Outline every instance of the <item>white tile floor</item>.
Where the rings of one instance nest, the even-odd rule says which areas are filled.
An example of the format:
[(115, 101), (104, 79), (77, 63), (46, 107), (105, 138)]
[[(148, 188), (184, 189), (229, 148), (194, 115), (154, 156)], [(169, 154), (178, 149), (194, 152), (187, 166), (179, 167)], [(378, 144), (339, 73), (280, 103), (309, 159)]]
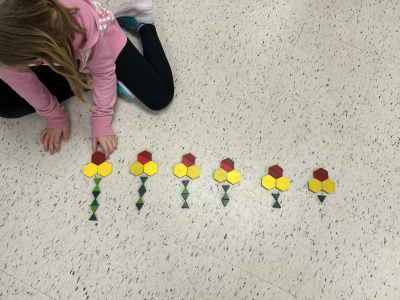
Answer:
[[(399, 43), (400, 9), (399, 1), (357, 0), (156, 0), (154, 4), (157, 29), (173, 70), (176, 84), (176, 100), (164, 111), (154, 114), (137, 101), (118, 100), (113, 125), (119, 137), (119, 148), (109, 159), (115, 168), (113, 174), (102, 181), (98, 222), (88, 221), (94, 183), (82, 174), (82, 167), (91, 160), (90, 110), (75, 98), (64, 103), (71, 122), (71, 141), (62, 144), (62, 153), (52, 156), (43, 152), (39, 135), (46, 121), (35, 114), (19, 120), (0, 120), (0, 299), (290, 299), (392, 299), (400, 299), (400, 176)], [(134, 207), (140, 180), (129, 173), (130, 164), (136, 161), (136, 154), (145, 149), (151, 150), (155, 161), (159, 164), (159, 173), (146, 182), (145, 206), (139, 214)], [(202, 169), (202, 176), (190, 184), (189, 210), (182, 210), (181, 183), (172, 173), (173, 167), (188, 151), (197, 156), (197, 163)], [(213, 180), (213, 172), (225, 156), (233, 158), (243, 179), (229, 191), (231, 200), (226, 208), (221, 205), (222, 187)], [(277, 163), (284, 167), (284, 175), (291, 180), (291, 188), (280, 196), (282, 209), (272, 209), (272, 194), (261, 187), (260, 182), (270, 166)], [(306, 187), (316, 167), (326, 167), (338, 187), (322, 205)], [(112, 9), (121, 4), (119, 0), (103, 1)], [(141, 49), (138, 36), (129, 34), (130, 39)]]

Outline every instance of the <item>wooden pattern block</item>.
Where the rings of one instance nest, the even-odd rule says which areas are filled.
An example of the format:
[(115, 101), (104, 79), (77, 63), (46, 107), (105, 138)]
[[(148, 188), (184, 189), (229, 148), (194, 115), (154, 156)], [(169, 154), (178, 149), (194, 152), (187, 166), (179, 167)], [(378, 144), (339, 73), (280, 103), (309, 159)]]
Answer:
[(233, 171), (228, 172), (227, 179), (227, 181), (231, 183), (233, 185), (239, 182), (240, 182), (241, 178), (241, 174), (237, 171), (235, 170), (231, 170)]
[(84, 166), (83, 174), (90, 178), (91, 177), (92, 177), (98, 173), (98, 167), (97, 165), (93, 163), (90, 163)]
[(322, 182), (315, 178), (313, 179), (308, 182), (308, 186), (309, 190), (315, 193), (317, 193), (321, 191), (322, 189)]
[(278, 201), (276, 199), (276, 201), (273, 206), (273, 208), (281, 208), (281, 207)]
[(229, 199), (221, 199), (222, 202), (225, 207), (226, 207), (227, 203), (228, 205)]
[(97, 221), (97, 219), (94, 213), (93, 213), (89, 220), (93, 221)]
[(186, 167), (190, 167), (194, 165), (195, 165), (195, 157), (190, 153), (186, 154), (182, 157), (182, 162)]
[(269, 168), (269, 175), (270, 175), (276, 179), (277, 179), (283, 176), (283, 170), (279, 165), (275, 165)]
[(185, 201), (182, 207), (183, 208), (187, 208), (188, 210), (189, 207), (186, 201)]
[(178, 177), (179, 178), (181, 178), (187, 175), (188, 169), (183, 163), (178, 163), (180, 164), (175, 165), (174, 170), (174, 175)]
[(98, 174), (104, 177), (106, 177), (112, 173), (112, 165), (107, 162), (105, 162), (98, 166)]
[(141, 209), (144, 204), (142, 198), (141, 198), (137, 201), (136, 206), (140, 212)]
[(130, 171), (133, 175), (138, 176), (142, 174), (143, 174), (144, 170), (144, 166), (140, 162), (136, 162), (131, 165)]
[(97, 186), (98, 184), (99, 186), (100, 181), (101, 183), (102, 178), (94, 178), (94, 180)]
[(227, 172), (230, 172), (234, 170), (234, 163), (231, 159), (227, 158), (227, 159), (221, 161), (221, 168)]
[(95, 199), (96, 200), (100, 194), (100, 192), (98, 191), (93, 191), (92, 193)]
[(193, 166), (188, 167), (187, 176), (191, 178), (191, 179), (195, 179), (199, 177), (200, 177), (200, 173), (201, 171), (199, 167), (195, 165), (191, 165)]
[(290, 188), (290, 180), (283, 176), (277, 179), (276, 180), (276, 186), (281, 192), (285, 191)]
[(326, 197), (325, 195), (318, 195), (318, 197), (321, 203), (324, 202), (324, 201)]
[(222, 186), (225, 192), (227, 192), (230, 186), (228, 185), (224, 185)]
[(138, 161), (142, 164), (144, 165), (149, 162), (152, 161), (152, 155), (151, 153), (147, 151), (144, 151), (138, 154)]
[(327, 179), (322, 182), (322, 190), (325, 192), (329, 194), (336, 190), (335, 182), (330, 179)]
[(145, 173), (150, 176), (151, 176), (155, 175), (158, 171), (158, 165), (154, 162), (152, 161), (150, 161), (144, 165), (144, 173)]
[(105, 156), (105, 154), (99, 151), (95, 152), (92, 156), (92, 158), (91, 162), (97, 165), (99, 165), (106, 161)]
[(276, 179), (270, 175), (269, 175), (262, 177), (262, 186), (268, 190), (272, 189), (276, 187)]
[(223, 169), (221, 168), (219, 169), (214, 172), (214, 179), (220, 183), (226, 180), (228, 175), (228, 173)]
[(324, 170), (326, 169), (320, 168), (318, 170), (314, 171), (314, 178), (315, 178), (322, 182), (329, 178), (328, 171)]

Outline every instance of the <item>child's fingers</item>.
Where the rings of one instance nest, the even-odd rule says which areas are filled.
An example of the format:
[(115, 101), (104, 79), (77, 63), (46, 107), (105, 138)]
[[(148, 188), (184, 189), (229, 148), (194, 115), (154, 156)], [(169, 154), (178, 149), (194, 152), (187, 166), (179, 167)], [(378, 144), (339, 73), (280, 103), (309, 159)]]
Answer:
[(41, 133), (40, 138), (43, 145), (44, 142), (44, 137), (46, 133), (46, 130), (45, 130)]
[(50, 154), (53, 155), (54, 153), (54, 139), (52, 136), (49, 141)]
[(59, 140), (61, 137), (57, 138), (56, 138), (54, 142), (55, 148), (56, 148), (56, 152), (60, 152), (60, 147)]
[(63, 136), (65, 141), (68, 141), (69, 139), (69, 127), (63, 127)]
[(47, 152), (48, 152), (48, 145), (49, 137), (50, 136), (46, 135), (44, 137), (44, 151)]
[(118, 143), (116, 138), (114, 138), (112, 139), (112, 143), (115, 149), (116, 148), (117, 148)]
[(96, 138), (92, 140), (92, 146), (93, 152), (94, 154), (97, 150), (98, 143)]

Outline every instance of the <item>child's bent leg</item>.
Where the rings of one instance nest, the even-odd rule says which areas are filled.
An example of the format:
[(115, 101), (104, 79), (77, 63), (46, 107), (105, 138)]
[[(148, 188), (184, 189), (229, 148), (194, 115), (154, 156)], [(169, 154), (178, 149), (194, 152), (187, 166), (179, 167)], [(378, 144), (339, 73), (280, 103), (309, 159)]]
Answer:
[(139, 30), (143, 43), (143, 47), (144, 57), (140, 53), (128, 39), (127, 43), (119, 55), (116, 62), (116, 71), (117, 79), (121, 82), (142, 102), (148, 107), (153, 110), (162, 110), (172, 101), (174, 94), (174, 84), (171, 69), (163, 49), (156, 32), (154, 25), (146, 24)]
[[(24, 99), (18, 94), (8, 85), (4, 81), (0, 79), (0, 117), (7, 118), (19, 118), (34, 113), (35, 109)], [(49, 90), (52, 95), (56, 96), (59, 102), (66, 100), (73, 96), (73, 94), (66, 79), (61, 75), (54, 72), (47, 66), (40, 66), (34, 70), (34, 72), (41, 82), (42, 81)]]

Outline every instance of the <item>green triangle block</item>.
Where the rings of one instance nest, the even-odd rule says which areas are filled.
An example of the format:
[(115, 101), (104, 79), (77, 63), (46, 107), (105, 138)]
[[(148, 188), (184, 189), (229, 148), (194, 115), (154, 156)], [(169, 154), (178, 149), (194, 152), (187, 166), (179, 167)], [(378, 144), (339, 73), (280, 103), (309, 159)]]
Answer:
[(140, 189), (139, 187), (139, 191), (146, 191), (146, 189), (144, 185), (141, 185)]
[(137, 204), (143, 204), (144, 203), (141, 197), (137, 202)]
[(186, 188), (189, 182), (189, 180), (183, 180), (182, 183), (183, 183)]
[(136, 206), (139, 211), (140, 211), (142, 207), (144, 204), (142, 203), (136, 203)]
[(185, 201), (182, 207), (183, 208), (189, 208), (189, 207), (186, 201)]
[(222, 202), (225, 207), (228, 203), (230, 201), (228, 200), (230, 199), (222, 199)]
[(222, 198), (222, 199), (227, 200), (229, 200), (229, 197), (226, 192), (223, 197)]
[(93, 212), (93, 215), (95, 213), (99, 206), (91, 206), (91, 208)]
[(95, 199), (90, 206), (99, 206), (99, 205), (96, 199)]
[(97, 219), (94, 213), (93, 213), (89, 220), (93, 221), (97, 221)]
[(319, 200), (322, 202), (324, 202), (324, 201), (326, 197), (325, 195), (318, 195)]
[(99, 191), (93, 191), (92, 193), (95, 198), (95, 200), (96, 200), (100, 193)]
[(97, 184), (96, 186), (93, 190), (93, 191), (100, 192), (100, 190)]
[(146, 190), (139, 190), (139, 193), (140, 197), (144, 197), (143, 196), (146, 192)]
[(185, 188), (182, 192), (182, 194), (189, 194), (189, 193), (186, 187)]
[(94, 178), (94, 180), (97, 186), (99, 184), (102, 179), (103, 178)]
[(277, 200), (273, 206), (273, 208), (281, 208), (281, 207), (278, 201)]
[(272, 194), (276, 201), (277, 199), (278, 201), (280, 194)]
[(182, 194), (182, 196), (186, 201), (187, 199), (189, 195), (190, 194)]
[(224, 185), (222, 186), (225, 192), (227, 192), (227, 190), (228, 190), (230, 186), (228, 185)]
[(140, 177), (141, 180), (143, 184), (147, 181), (148, 177)]

